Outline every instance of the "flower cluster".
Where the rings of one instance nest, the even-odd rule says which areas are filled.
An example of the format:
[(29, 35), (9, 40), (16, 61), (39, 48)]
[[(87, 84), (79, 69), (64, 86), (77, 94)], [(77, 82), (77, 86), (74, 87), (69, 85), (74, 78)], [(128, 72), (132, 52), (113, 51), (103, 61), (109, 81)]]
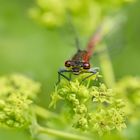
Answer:
[(125, 77), (119, 81), (116, 85), (116, 91), (121, 98), (125, 99), (125, 105), (126, 103), (125, 111), (128, 115), (129, 116), (129, 120), (130, 122), (133, 121), (131, 122), (135, 121), (134, 122), (139, 120), (140, 114), (140, 79), (139, 77), (135, 77), (129, 76), (127, 77)]
[(99, 83), (99, 85), (97, 86), (91, 86), (91, 84), (80, 84), (79, 81), (75, 80), (75, 81), (68, 83), (70, 82), (66, 82), (62, 81), (56, 88), (56, 90), (52, 95), (52, 99), (51, 106), (55, 105), (58, 100), (64, 100), (69, 107), (71, 112), (72, 112), (72, 117), (71, 122), (73, 126), (74, 127), (85, 131), (92, 132), (92, 131), (96, 132), (101, 135), (105, 133), (115, 129), (120, 130), (126, 127), (125, 123), (125, 119), (124, 106), (125, 106), (123, 100), (119, 99), (113, 91), (112, 89), (108, 89), (103, 83)]
[(37, 95), (36, 93), (38, 93), (40, 88), (40, 84), (29, 79), (24, 76), (17, 74), (13, 74), (15, 75), (12, 75), (0, 77), (0, 124), (4, 126), (13, 127), (17, 127), (19, 128), (24, 127), (30, 123), (30, 116), (31, 114), (30, 107)]
[(101, 21), (102, 18), (108, 15), (108, 9), (110, 10), (109, 12), (113, 12), (119, 9), (125, 4), (134, 0), (110, 0), (105, 1), (105, 2), (101, 0), (102, 1), (92, 0), (72, 0), (74, 1), (68, 0), (36, 0), (36, 6), (35, 6), (29, 10), (31, 11), (29, 12), (32, 18), (39, 22), (43, 23), (45, 26), (50, 27), (60, 27), (64, 25), (68, 18), (68, 15), (71, 15), (72, 20), (77, 26), (75, 27), (79, 28), (78, 27), (82, 30), (83, 27), (86, 27), (86, 30), (89, 31), (95, 29), (97, 24)]

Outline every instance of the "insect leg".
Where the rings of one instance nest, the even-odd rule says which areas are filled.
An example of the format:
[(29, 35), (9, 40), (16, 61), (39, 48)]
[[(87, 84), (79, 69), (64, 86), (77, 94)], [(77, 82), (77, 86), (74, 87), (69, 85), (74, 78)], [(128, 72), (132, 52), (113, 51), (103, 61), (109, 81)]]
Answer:
[(60, 69), (58, 72), (58, 80), (56, 84), (57, 86), (59, 84), (61, 80), (61, 76), (67, 80), (70, 81), (71, 79), (71, 77), (68, 77), (62, 73), (69, 72), (71, 73), (73, 71), (65, 69)]
[(87, 79), (92, 76), (96, 74), (99, 70), (99, 68), (97, 66), (96, 68), (92, 68), (87, 71), (86, 73), (91, 73), (89, 75), (82, 79), (82, 82), (81, 80), (80, 84)]
[(72, 77), (72, 73), (70, 71), (69, 74), (69, 78), (71, 82)]

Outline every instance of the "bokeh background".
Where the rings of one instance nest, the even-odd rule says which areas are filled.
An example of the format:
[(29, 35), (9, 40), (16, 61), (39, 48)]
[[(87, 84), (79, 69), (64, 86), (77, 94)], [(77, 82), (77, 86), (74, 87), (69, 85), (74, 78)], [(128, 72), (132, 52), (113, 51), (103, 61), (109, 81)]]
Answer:
[[(70, 57), (75, 51), (72, 38), (69, 38), (68, 32), (61, 31), (55, 30), (48, 30), (44, 27), (34, 22), (29, 16), (28, 12), (29, 8), (33, 5), (34, 1), (32, 0), (11, 0), (0, 0), (0, 75), (3, 75), (11, 73), (21, 73), (25, 74), (42, 83), (42, 92), (40, 96), (39, 103), (44, 106), (47, 106), (49, 101), (49, 95), (52, 90), (57, 79), (57, 70), (63, 65), (64, 61)], [(140, 76), (140, 38), (140, 1), (138, 0), (124, 9), (123, 10), (127, 17), (127, 19), (122, 29), (116, 32), (115, 37), (112, 37), (113, 42), (118, 42), (117, 44), (122, 47), (121, 51), (112, 55), (110, 54), (116, 78), (117, 80), (126, 75)], [(27, 132), (23, 132), (15, 130), (8, 130), (0, 129), (0, 140), (14, 140), (18, 139), (23, 140), (30, 140), (31, 138)], [(127, 138), (129, 139), (140, 139), (139, 133), (140, 129), (140, 125), (136, 126), (138, 127), (131, 128), (130, 132), (132, 137)], [(92, 59), (92, 63), (94, 63), (94, 59)], [(95, 63), (98, 64), (95, 59)], [(63, 37), (65, 34), (65, 38)]]

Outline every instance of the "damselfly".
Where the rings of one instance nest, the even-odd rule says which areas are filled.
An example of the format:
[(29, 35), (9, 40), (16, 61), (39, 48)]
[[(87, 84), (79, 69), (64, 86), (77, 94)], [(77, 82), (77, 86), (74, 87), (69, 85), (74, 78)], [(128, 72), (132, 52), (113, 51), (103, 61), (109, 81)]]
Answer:
[[(78, 48), (76, 54), (69, 60), (65, 61), (65, 68), (59, 70), (58, 73), (58, 82), (55, 84), (58, 84), (60, 82), (61, 78), (62, 77), (68, 80), (69, 81), (71, 81), (71, 76), (69, 76), (69, 77), (64, 74), (66, 73), (70, 73), (70, 75), (72, 74), (77, 75), (85, 73), (86, 73), (90, 74), (88, 75), (81, 80), (83, 81), (92, 76), (96, 74), (99, 70), (99, 68), (97, 67), (91, 67), (90, 60), (90, 59), (94, 52), (94, 47), (95, 49), (96, 44), (98, 44), (102, 38), (104, 34), (101, 26), (94, 34), (90, 39), (85, 50), (81, 50), (80, 47), (76, 47)], [(78, 45), (78, 40), (76, 40), (77, 42)]]

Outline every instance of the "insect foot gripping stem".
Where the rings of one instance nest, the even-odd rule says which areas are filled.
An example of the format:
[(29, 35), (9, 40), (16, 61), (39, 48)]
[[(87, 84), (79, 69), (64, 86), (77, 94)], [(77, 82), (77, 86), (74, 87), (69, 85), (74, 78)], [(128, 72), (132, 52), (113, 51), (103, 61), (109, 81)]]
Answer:
[[(58, 72), (58, 81), (56, 83), (57, 86), (61, 81), (61, 77), (62, 77), (68, 81), (71, 81), (71, 76), (73, 73), (73, 71), (71, 70), (64, 69), (60, 69)], [(98, 71), (99, 73), (99, 68), (97, 67), (93, 68), (88, 69), (90, 70), (84, 71), (84, 73), (88, 73), (90, 75), (86, 75), (88, 76), (82, 78), (80, 83), (81, 85), (84, 81), (92, 76), (97, 74)], [(63, 73), (69, 73), (69, 76), (67, 76)], [(80, 75), (80, 74), (81, 73), (77, 74)]]
[(98, 74), (96, 73), (99, 72), (99, 68), (97, 67), (93, 68), (91, 68), (85, 73), (89, 73), (89, 75), (85, 77), (81, 80), (80, 85), (86, 80), (94, 75)]
[(58, 72), (58, 81), (56, 83), (57, 86), (60, 82), (61, 81), (61, 77), (62, 77), (69, 81), (71, 80), (71, 78), (66, 76), (66, 75), (63, 74), (66, 73), (71, 73), (73, 71), (65, 69), (60, 69)]

